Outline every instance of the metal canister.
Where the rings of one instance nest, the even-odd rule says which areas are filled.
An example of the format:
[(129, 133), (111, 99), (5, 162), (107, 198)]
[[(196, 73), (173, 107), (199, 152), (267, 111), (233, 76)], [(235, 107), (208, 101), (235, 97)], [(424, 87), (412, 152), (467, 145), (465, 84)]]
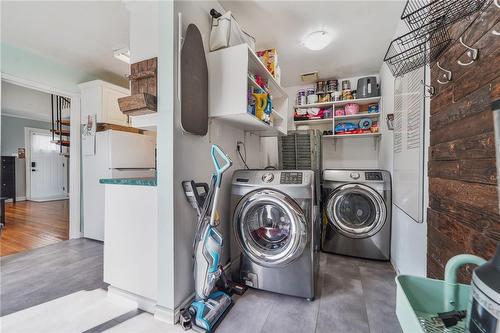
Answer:
[(326, 82), (324, 81), (317, 81), (316, 84), (316, 92), (317, 94), (321, 94), (326, 92), (325, 87), (326, 89)]
[(330, 80), (328, 80), (326, 84), (327, 88), (326, 88), (328, 93), (331, 93), (338, 90), (338, 80), (334, 79)]
[(349, 80), (343, 80), (342, 83), (342, 90), (349, 90), (351, 89), (351, 85)]
[(312, 95), (316, 93), (315, 90), (315, 88), (313, 87), (309, 87), (311, 88), (307, 88), (306, 92), (306, 96)]
[(297, 97), (296, 104), (298, 105), (302, 105), (306, 104), (306, 91), (303, 89), (299, 89), (297, 93)]

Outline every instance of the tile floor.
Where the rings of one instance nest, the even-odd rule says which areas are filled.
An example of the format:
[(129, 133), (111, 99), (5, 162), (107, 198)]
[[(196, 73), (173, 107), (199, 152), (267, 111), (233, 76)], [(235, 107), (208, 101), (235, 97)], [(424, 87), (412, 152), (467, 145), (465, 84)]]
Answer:
[[(250, 290), (238, 299), (217, 330), (218, 333), (298, 332), (359, 333), (401, 333), (394, 311), (395, 305), (395, 274), (390, 263), (371, 261), (321, 253), (318, 296), (313, 303), (302, 299), (256, 290)], [(0, 260), (2, 284), (1, 294), (2, 316), (17, 311), (81, 290), (107, 287), (102, 281), (102, 243), (82, 239), (64, 242), (21, 254), (5, 257)], [(91, 327), (85, 327), (87, 333), (112, 332), (182, 332), (179, 326), (174, 327), (157, 321), (149, 314), (129, 311), (107, 319)], [(80, 274), (83, 269), (86, 273)]]

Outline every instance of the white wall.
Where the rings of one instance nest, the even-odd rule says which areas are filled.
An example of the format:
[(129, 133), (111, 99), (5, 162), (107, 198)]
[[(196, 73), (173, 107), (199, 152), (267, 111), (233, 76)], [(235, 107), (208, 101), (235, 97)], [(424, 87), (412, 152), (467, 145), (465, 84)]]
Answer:
[[(237, 154), (236, 147), (237, 140), (245, 142), (247, 153), (247, 163), (251, 169), (261, 167), (260, 148), (260, 141), (258, 136), (246, 134), (241, 130), (229, 126), (219, 121), (210, 121), (208, 134), (204, 137), (183, 133), (180, 123), (181, 110), (176, 94), (175, 103), (174, 128), (174, 182), (173, 186), (174, 200), (174, 240), (175, 262), (174, 266), (175, 296), (175, 307), (179, 306), (184, 300), (193, 294), (194, 288), (192, 260), (192, 243), (195, 230), (196, 218), (196, 213), (186, 200), (181, 185), (182, 180), (195, 180), (199, 182), (209, 182), (211, 174), (214, 170), (210, 155), (210, 146), (214, 143), (219, 145), (233, 159), (233, 167), (224, 176), (221, 189), (218, 210), (221, 215), (221, 224), (219, 228), (225, 238), (225, 249), (221, 259), (223, 264), (229, 260), (229, 244), (230, 232), (229, 225), (230, 209), (229, 205), (231, 180), (233, 171), (244, 167)], [(178, 12), (182, 12), (183, 34), (186, 30), (189, 23), (195, 23), (202, 34), (205, 49), (208, 53), (208, 43), (210, 28), (210, 9), (214, 8), (219, 11), (223, 11), (218, 2), (214, 1), (180, 1), (175, 3), (175, 19)], [(177, 44), (174, 51), (177, 58)]]
[[(426, 276), (427, 234), (426, 214), (424, 214), (424, 223), (417, 223), (396, 206), (392, 205), (391, 261), (397, 272), (401, 274), (408, 274)], [(380, 73), (381, 85), (382, 89), (381, 92), (383, 103), (380, 128), (382, 132), (381, 142), (379, 154), (379, 162), (380, 168), (388, 170), (392, 173), (393, 169), (393, 131), (389, 131), (385, 120), (387, 114), (394, 112), (394, 77), (387, 66), (383, 63)], [(428, 151), (428, 143), (429, 131), (427, 127), (425, 129), (425, 150)], [(424, 187), (424, 207), (427, 207), (428, 193), (427, 187)], [(429, 101), (426, 102), (426, 117), (425, 124), (428, 124), (429, 110)], [(425, 172), (424, 178), (427, 183), (427, 175)], [(427, 165), (427, 154), (424, 165)]]

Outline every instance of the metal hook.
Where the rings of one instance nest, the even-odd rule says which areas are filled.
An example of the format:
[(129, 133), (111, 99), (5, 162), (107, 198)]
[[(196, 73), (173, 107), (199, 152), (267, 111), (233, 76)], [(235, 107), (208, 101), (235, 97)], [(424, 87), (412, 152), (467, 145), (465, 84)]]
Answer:
[(421, 80), (420, 82), (426, 89), (427, 87), (426, 92), (430, 95), (425, 95), (425, 97), (431, 97), (435, 95), (435, 88), (434, 86), (425, 84), (423, 80)]
[(442, 81), (439, 79), (437, 79), (437, 82), (444, 85), (445, 84), (449, 83), (452, 79), (452, 72), (441, 67), (439, 63), (438, 61), (437, 63), (437, 67), (441, 70), (445, 72), (442, 77), (446, 79), (446, 81)]
[(457, 60), (457, 63), (462, 66), (466, 66), (470, 65), (478, 59), (479, 54), (479, 50), (475, 48), (473, 48), (469, 46), (464, 43), (462, 37), (460, 37), (459, 41), (464, 47), (468, 49), (468, 50), (466, 53), (466, 55), (472, 60), (466, 63), (465, 63), (460, 60)]

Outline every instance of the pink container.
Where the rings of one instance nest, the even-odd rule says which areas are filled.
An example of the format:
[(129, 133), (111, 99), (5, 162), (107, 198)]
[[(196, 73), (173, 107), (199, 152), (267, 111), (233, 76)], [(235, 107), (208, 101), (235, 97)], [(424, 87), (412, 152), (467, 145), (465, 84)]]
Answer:
[(335, 115), (338, 116), (344, 116), (345, 114), (345, 110), (343, 109), (336, 109), (335, 111)]
[(345, 114), (348, 115), (353, 115), (358, 114), (359, 110), (359, 105), (352, 103), (350, 103), (345, 105)]

